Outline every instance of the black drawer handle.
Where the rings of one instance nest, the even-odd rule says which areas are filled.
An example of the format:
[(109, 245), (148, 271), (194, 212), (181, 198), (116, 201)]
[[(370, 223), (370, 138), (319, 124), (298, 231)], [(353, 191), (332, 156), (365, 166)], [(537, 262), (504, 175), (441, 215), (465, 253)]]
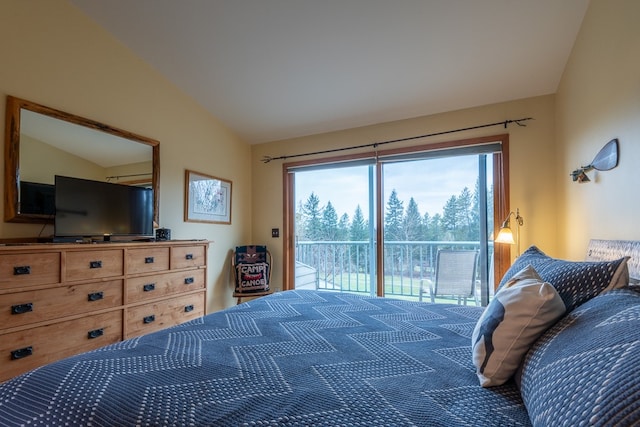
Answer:
[(13, 305), (11, 309), (11, 314), (21, 314), (34, 311), (33, 310), (33, 303), (24, 303), (26, 304)]
[(155, 290), (155, 283), (148, 283), (150, 284), (145, 284), (143, 287), (143, 291), (145, 292), (149, 292)]
[(155, 315), (151, 315), (143, 318), (143, 323), (146, 324), (151, 323), (155, 321)]
[(26, 275), (30, 274), (30, 266), (18, 266), (14, 267), (14, 275)]
[(187, 305), (186, 307), (185, 305), (184, 311), (188, 313), (189, 312), (193, 311), (194, 309), (194, 305)]
[(91, 261), (89, 264), (90, 268), (93, 269), (102, 268), (102, 261)]
[(88, 294), (88, 301), (92, 302), (95, 301), (101, 300), (105, 297), (104, 296), (103, 292), (94, 292), (96, 293), (92, 293)]
[(104, 335), (104, 331), (103, 328), (99, 328), (88, 332), (88, 339), (94, 339)]
[(194, 258), (193, 254), (189, 253), (190, 254), (186, 254), (185, 257), (186, 260), (190, 260), (194, 259)]
[(188, 277), (184, 279), (184, 283), (187, 285), (195, 283), (194, 282), (194, 278), (192, 277)]
[(30, 356), (33, 354), (33, 348), (30, 346), (24, 348), (12, 351), (11, 352), (11, 360), (17, 360), (25, 357)]
[(145, 264), (150, 264), (154, 263), (154, 257), (145, 257)]

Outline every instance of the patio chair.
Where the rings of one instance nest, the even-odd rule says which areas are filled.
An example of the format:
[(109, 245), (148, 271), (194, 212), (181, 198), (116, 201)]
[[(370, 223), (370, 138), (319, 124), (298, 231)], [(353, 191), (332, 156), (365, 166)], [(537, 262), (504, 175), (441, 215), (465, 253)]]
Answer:
[(480, 305), (476, 292), (476, 278), (478, 250), (439, 250), (437, 256), (435, 276), (435, 280), (429, 283), (429, 287), (425, 286), (426, 282), (422, 279), (419, 296), (421, 302), (423, 293), (429, 293), (431, 302), (435, 302), (436, 297), (443, 296), (457, 298), (459, 305), (462, 301), (466, 306), (468, 298), (474, 299), (476, 305)]
[(266, 295), (271, 293), (270, 286), (272, 257), (266, 246), (260, 245), (237, 246), (232, 257), (232, 266), (235, 283), (235, 288), (233, 296), (237, 299), (239, 305), (243, 297), (254, 297)]

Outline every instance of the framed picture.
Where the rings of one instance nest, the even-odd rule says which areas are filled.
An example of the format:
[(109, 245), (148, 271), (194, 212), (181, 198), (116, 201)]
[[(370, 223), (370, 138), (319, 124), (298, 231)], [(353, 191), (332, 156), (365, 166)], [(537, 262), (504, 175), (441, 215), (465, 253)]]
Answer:
[(210, 223), (231, 224), (231, 210), (232, 182), (228, 180), (223, 179), (186, 169), (185, 174), (185, 201), (184, 220), (187, 222), (203, 222)]

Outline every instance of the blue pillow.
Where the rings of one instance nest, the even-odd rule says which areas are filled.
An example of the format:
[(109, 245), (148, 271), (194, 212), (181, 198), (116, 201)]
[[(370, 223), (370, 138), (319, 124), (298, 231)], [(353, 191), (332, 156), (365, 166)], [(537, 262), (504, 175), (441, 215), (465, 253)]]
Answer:
[(587, 425), (592, 426), (625, 426), (640, 425), (640, 327), (640, 294), (629, 289), (617, 289), (598, 296), (585, 303), (559, 321), (539, 338), (525, 357), (516, 379), (533, 426)]
[(533, 267), (543, 281), (547, 282), (554, 286), (562, 299), (568, 312), (604, 291), (628, 286), (629, 280), (629, 273), (627, 264), (628, 256), (612, 261), (567, 261), (550, 257), (535, 246), (531, 246), (519, 257), (505, 274), (500, 283), (498, 290), (502, 288), (514, 275), (529, 265)]

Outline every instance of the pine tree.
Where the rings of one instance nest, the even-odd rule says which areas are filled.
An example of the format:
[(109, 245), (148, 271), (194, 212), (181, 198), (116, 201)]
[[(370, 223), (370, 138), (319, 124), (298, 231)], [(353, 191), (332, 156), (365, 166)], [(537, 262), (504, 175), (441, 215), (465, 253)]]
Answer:
[(418, 241), (421, 237), (422, 219), (418, 209), (418, 206), (413, 197), (411, 197), (409, 201), (403, 222), (403, 240), (412, 241)]
[(470, 227), (469, 240), (479, 239), (480, 235), (480, 187), (479, 178), (478, 178), (475, 185), (474, 190), (472, 197), (471, 214), (471, 222)]
[(356, 208), (350, 228), (349, 236), (351, 241), (364, 241), (368, 240), (369, 236), (367, 221), (365, 219), (359, 204), (358, 204)]
[(340, 218), (338, 225), (337, 231), (336, 240), (343, 241), (349, 240), (349, 225), (350, 227), (349, 217), (345, 212)]
[(422, 223), (420, 240), (426, 241), (431, 240), (432, 231), (431, 230), (431, 218), (428, 212), (427, 212), (423, 215), (422, 219)]
[(442, 216), (439, 213), (434, 215), (431, 219), (429, 223), (429, 231), (428, 240), (435, 241), (439, 241), (444, 240), (445, 233), (445, 229), (444, 229)]
[[(350, 228), (350, 240), (358, 242), (367, 241), (369, 238), (368, 222), (364, 217), (360, 205), (358, 204), (355, 210)], [(361, 245), (353, 245), (351, 253), (351, 262), (356, 265), (359, 271), (366, 271), (367, 265), (367, 252), (363, 249)]]
[(472, 197), (468, 188), (465, 186), (456, 200), (456, 215), (457, 219), (456, 222), (458, 226), (455, 235), (456, 240), (471, 240), (473, 218), (472, 206)]
[(306, 226), (303, 211), (303, 205), (302, 201), (298, 201), (298, 206), (295, 212), (295, 232), (297, 237), (304, 239), (306, 238), (305, 233)]
[(445, 205), (443, 209), (442, 224), (443, 230), (446, 234), (441, 237), (447, 240), (454, 240), (458, 230), (459, 226), (458, 219), (458, 205), (456, 196), (452, 195), (448, 200)]
[(319, 205), (320, 205), (320, 201), (313, 191), (302, 208), (302, 214), (304, 227), (304, 231), (302, 234), (305, 239), (313, 241), (321, 239), (322, 233), (321, 213)]
[(338, 223), (338, 218), (337, 214), (330, 201), (329, 201), (323, 210), (321, 222), (322, 240), (329, 241), (336, 240), (337, 235)]
[(399, 200), (395, 189), (393, 189), (387, 203), (387, 209), (384, 221), (384, 236), (386, 241), (399, 241), (403, 238), (402, 232), (403, 214), (404, 210), (403, 206), (403, 202)]

